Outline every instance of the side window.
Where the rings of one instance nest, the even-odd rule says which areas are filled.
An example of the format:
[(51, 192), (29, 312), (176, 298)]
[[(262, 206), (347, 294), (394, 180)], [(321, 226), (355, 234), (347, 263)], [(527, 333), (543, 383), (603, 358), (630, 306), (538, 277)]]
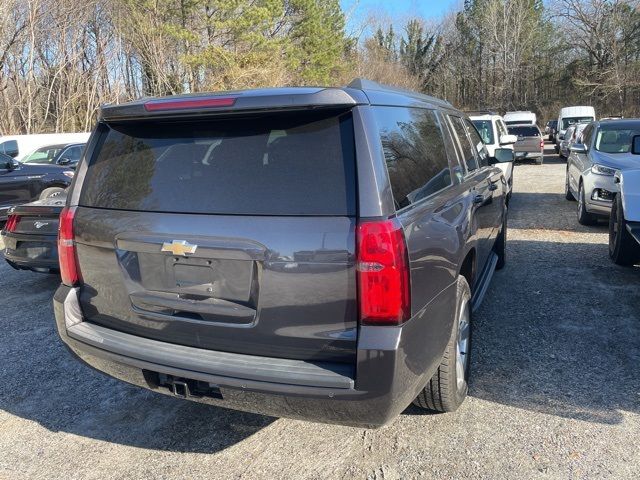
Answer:
[(3, 153), (12, 157), (13, 157), (17, 156), (19, 152), (18, 145), (16, 140), (9, 140), (0, 144), (0, 153)]
[(469, 172), (476, 170), (478, 168), (478, 164), (475, 151), (470, 142), (461, 117), (449, 116), (453, 128), (460, 145), (465, 163)]
[(69, 148), (64, 154), (64, 158), (65, 157), (72, 161), (78, 161), (80, 158), (82, 150), (82, 147), (78, 146), (77, 146)]
[(465, 120), (465, 123), (468, 130), (470, 138), (478, 157), (480, 167), (488, 166), (488, 158), (489, 156), (484, 143), (477, 130), (474, 126), (469, 120)]
[(593, 137), (594, 128), (592, 125), (588, 125), (584, 130), (582, 134), (582, 142), (583, 144), (588, 146), (589, 148), (591, 145), (591, 141)]
[(375, 107), (374, 109), (395, 202), (397, 208), (404, 208), (445, 188), (453, 183), (442, 131), (437, 117), (434, 111), (428, 109), (393, 107)]

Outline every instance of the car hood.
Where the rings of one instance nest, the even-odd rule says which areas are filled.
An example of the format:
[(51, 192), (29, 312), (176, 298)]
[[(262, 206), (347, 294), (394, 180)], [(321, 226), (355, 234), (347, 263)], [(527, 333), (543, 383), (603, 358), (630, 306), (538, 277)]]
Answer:
[(602, 152), (594, 151), (593, 159), (594, 163), (602, 164), (609, 167), (622, 170), (632, 168), (640, 168), (640, 155), (634, 155), (630, 153), (626, 154), (610, 154)]

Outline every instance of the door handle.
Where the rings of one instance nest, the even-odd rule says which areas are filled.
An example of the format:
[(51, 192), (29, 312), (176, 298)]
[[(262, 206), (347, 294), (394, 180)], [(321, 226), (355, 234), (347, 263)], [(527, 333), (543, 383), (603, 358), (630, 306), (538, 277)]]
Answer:
[(490, 183), (489, 188), (490, 191), (495, 191), (499, 188), (498, 187), (495, 183), (491, 182), (493, 183)]
[(473, 200), (473, 203), (477, 205), (480, 204), (484, 204), (485, 202), (485, 197), (482, 195), (478, 194), (477, 196), (476, 194)]

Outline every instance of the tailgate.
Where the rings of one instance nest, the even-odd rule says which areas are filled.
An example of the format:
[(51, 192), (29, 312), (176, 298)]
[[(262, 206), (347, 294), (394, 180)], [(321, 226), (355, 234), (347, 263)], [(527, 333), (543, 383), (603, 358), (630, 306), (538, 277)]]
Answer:
[(78, 258), (83, 279), (80, 300), (86, 319), (99, 325), (151, 339), (212, 350), (291, 359), (345, 362), (355, 361), (357, 322), (355, 256), (355, 159), (353, 151), (353, 130), (350, 113), (323, 112), (218, 121), (119, 124), (102, 127), (101, 149), (88, 168), (75, 221)]
[(541, 148), (540, 147), (540, 137), (519, 137), (518, 141), (514, 146), (514, 150), (518, 152), (540, 152)]

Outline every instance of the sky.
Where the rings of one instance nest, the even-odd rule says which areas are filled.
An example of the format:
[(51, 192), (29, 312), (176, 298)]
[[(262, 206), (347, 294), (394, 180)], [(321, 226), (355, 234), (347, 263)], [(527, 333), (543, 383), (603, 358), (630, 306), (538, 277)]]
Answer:
[(348, 18), (347, 27), (347, 32), (351, 33), (357, 30), (372, 14), (379, 18), (381, 17), (391, 19), (396, 25), (401, 24), (408, 18), (418, 16), (428, 19), (437, 19), (452, 10), (452, 8), (461, 4), (463, 0), (388, 0), (384, 1), (380, 0), (341, 0), (341, 4)]

